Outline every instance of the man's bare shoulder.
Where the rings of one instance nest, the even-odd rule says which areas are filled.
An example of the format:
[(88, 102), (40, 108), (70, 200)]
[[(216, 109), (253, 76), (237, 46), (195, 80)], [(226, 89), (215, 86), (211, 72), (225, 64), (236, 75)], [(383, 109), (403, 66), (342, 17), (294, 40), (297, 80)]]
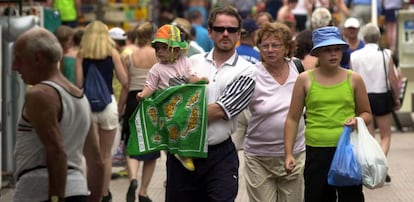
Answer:
[(47, 108), (52, 106), (55, 104), (59, 104), (59, 97), (60, 97), (56, 89), (46, 84), (36, 84), (35, 86), (29, 87), (26, 93), (26, 103), (27, 107), (31, 107), (32, 106), (36, 108), (45, 107)]

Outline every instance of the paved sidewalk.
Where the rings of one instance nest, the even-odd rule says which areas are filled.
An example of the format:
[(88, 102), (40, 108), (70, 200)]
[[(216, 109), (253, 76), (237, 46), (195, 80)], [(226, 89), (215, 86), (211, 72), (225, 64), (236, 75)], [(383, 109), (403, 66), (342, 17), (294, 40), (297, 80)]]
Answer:
[[(414, 152), (414, 131), (402, 133), (395, 133), (393, 134), (391, 147), (388, 158), (390, 168), (389, 173), (392, 179), (392, 182), (382, 188), (373, 190), (365, 189), (365, 197), (367, 202), (410, 202), (414, 201), (414, 162), (413, 158)], [(154, 202), (164, 202), (164, 190), (163, 183), (165, 179), (165, 156), (163, 156), (158, 160), (155, 173), (150, 186), (149, 195)], [(124, 178), (111, 180), (111, 190), (113, 194), (113, 202), (124, 202), (127, 189), (129, 184), (128, 179)], [(247, 194), (245, 190), (245, 186), (243, 174), (243, 155), (241, 151), (239, 154), (241, 163), (240, 172), (240, 179), (239, 194), (235, 202), (248, 202)], [(1, 190), (0, 202), (7, 202), (11, 201), (13, 191), (10, 188)], [(114, 168), (114, 170), (118, 170), (121, 168)]]

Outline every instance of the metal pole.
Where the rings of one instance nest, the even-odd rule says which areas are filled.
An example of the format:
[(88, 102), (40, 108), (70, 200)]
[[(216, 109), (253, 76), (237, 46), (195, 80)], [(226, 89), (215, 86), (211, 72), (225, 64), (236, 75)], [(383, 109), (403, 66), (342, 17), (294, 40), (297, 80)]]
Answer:
[(2, 169), (8, 172), (12, 172), (14, 169), (14, 165), (13, 156), (15, 141), (17, 120), (20, 115), (20, 110), (23, 105), (26, 86), (17, 73), (12, 71), (12, 63), (14, 43), (18, 36), (37, 25), (37, 21), (35, 16), (9, 16), (4, 18), (0, 18), (0, 23), (2, 27), (2, 38), (1, 42), (2, 54), (2, 70), (1, 76), (2, 104), (1, 118), (2, 142), (1, 153)]
[[(2, 78), (2, 67), (3, 69), (2, 60), (2, 45), (1, 47), (2, 39), (2, 27), (0, 23), (0, 78)], [(2, 129), (2, 121), (1, 115), (0, 118), (0, 152), (2, 152), (2, 142), (3, 134), (1, 129)], [(2, 114), (2, 89), (2, 85), (0, 81), (0, 115)], [(0, 170), (2, 170), (2, 155), (0, 155)], [(2, 181), (2, 174), (0, 174), (0, 184)]]
[(371, 0), (371, 21), (374, 25), (378, 26), (378, 22), (377, 24), (378, 18), (377, 4), (377, 0)]

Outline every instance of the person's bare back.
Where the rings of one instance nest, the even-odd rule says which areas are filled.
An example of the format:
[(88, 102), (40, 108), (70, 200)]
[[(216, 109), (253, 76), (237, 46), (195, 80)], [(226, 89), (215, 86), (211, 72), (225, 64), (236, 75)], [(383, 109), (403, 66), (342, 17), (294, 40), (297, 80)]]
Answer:
[(155, 53), (155, 49), (154, 49), (150, 46), (143, 46), (145, 47), (140, 47), (135, 51), (134, 51), (132, 56), (134, 65), (136, 68), (145, 69), (150, 69), (157, 61)]

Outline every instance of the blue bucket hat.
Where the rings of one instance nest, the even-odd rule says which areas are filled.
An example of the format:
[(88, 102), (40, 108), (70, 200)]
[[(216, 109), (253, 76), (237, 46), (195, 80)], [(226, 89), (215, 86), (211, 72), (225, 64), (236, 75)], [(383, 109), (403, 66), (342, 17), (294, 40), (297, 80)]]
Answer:
[(312, 35), (313, 45), (314, 45), (311, 51), (310, 50), (310, 55), (315, 56), (315, 50), (322, 47), (334, 45), (342, 45), (346, 47), (347, 48), (349, 47), (347, 43), (342, 39), (342, 36), (340, 31), (337, 27), (333, 26), (329, 26), (325, 27), (319, 28), (313, 31), (313, 37)]

